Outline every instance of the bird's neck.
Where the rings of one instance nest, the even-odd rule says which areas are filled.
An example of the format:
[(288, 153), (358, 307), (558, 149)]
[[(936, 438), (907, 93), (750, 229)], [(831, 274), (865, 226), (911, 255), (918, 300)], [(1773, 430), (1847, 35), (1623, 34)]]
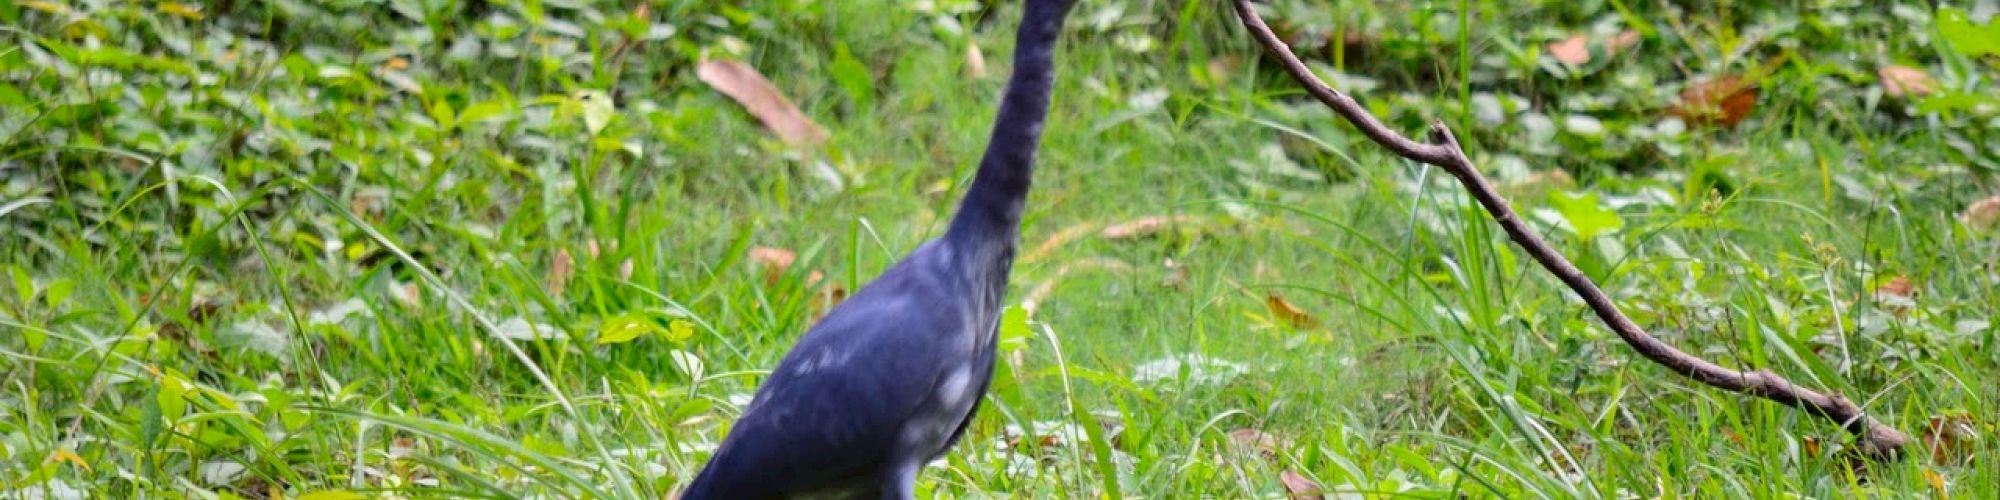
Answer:
[(968, 192), (944, 239), (977, 255), (1004, 255), (1010, 259), (1017, 241), (1024, 203), (1030, 187), (1036, 154), (1051, 101), (1054, 48), (1071, 0), (1029, 0), (1017, 33), (1013, 72), (1003, 96), (988, 145)]

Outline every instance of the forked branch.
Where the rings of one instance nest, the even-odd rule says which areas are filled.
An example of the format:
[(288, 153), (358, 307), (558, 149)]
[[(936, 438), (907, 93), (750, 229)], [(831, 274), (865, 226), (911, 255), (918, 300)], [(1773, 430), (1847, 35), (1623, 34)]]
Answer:
[(1580, 296), (1598, 317), (1640, 355), (1679, 374), (1717, 388), (1763, 398), (1795, 407), (1831, 420), (1856, 436), (1856, 449), (1876, 460), (1893, 460), (1900, 457), (1909, 436), (1868, 416), (1860, 406), (1840, 395), (1806, 389), (1768, 370), (1740, 371), (1724, 367), (1682, 351), (1645, 332), (1618, 309), (1610, 298), (1575, 266), (1529, 229), (1470, 161), (1451, 131), (1441, 122), (1432, 123), (1429, 143), (1414, 141), (1387, 128), (1348, 95), (1330, 87), (1314, 75), (1267, 26), (1248, 0), (1233, 0), (1236, 11), (1247, 30), (1309, 93), (1358, 128), (1370, 139), (1404, 158), (1442, 168), (1458, 180), (1516, 243), (1525, 249), (1537, 262)]

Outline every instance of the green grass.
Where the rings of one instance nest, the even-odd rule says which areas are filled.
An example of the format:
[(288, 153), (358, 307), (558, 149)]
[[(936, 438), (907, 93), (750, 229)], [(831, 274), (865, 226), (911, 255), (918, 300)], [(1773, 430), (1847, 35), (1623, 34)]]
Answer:
[[(1340, 493), (1372, 498), (1996, 497), (1997, 240), (1956, 218), (1970, 202), (1995, 195), (1994, 109), (1884, 96), (1874, 69), (1894, 62), (1937, 74), (1941, 95), (1994, 100), (1995, 64), (1941, 42), (1928, 7), (1839, 6), (1803, 11), (1721, 4), (1671, 16), (1654, 5), (1482, 2), (1400, 6), (1278, 1), (1272, 19), (1297, 40), (1359, 36), (1352, 54), (1298, 44), (1395, 127), (1414, 132), (1430, 117), (1451, 123), (1524, 214), (1655, 335), (1728, 366), (1765, 369), (1855, 398), (1882, 420), (1917, 437), (1934, 416), (1968, 415), (1974, 434), (1960, 449), (1856, 468), (1838, 426), (1775, 404), (1711, 390), (1638, 359), (1517, 248), (1442, 173), (1395, 159), (1350, 131), (1261, 58), (1221, 3), (1087, 1), (1073, 17), (1011, 300), (1046, 286), (1049, 295), (1005, 324), (1007, 359), (968, 438), (918, 482), (920, 497), (957, 498), (1284, 498), (1283, 470)], [(0, 292), (0, 497), (74, 490), (92, 497), (342, 498), (330, 492), (407, 497), (664, 497), (695, 473), (764, 372), (814, 319), (831, 287), (856, 288), (942, 228), (974, 168), (1010, 56), (1015, 4), (828, 2), (725, 7), (683, 1), (550, 3), (445, 1), (199, 4), (0, 3), (0, 262), (10, 282)], [(696, 60), (733, 54), (761, 70), (831, 134), (824, 149), (793, 152), (693, 74)], [(1771, 60), (1753, 114), (1736, 128), (1674, 130), (1664, 112), (1693, 75), (1743, 74)], [(1641, 30), (1638, 47), (1572, 73), (1539, 54), (1547, 43), (1595, 26)], [(1064, 231), (1170, 214), (1193, 219), (1138, 238), (1084, 236), (1032, 252)], [(616, 118), (593, 135), (564, 97), (591, 88), (617, 96)], [(1561, 171), (1590, 199), (1563, 207), (1529, 174)], [(796, 264), (772, 278), (746, 255), (759, 245), (796, 251)], [(1914, 283), (1914, 304), (1886, 303), (1873, 291), (1896, 275)], [(1195, 355), (1226, 368), (1148, 370), (1149, 363)], [(968, 44), (983, 52), (990, 75), (967, 78)], [(1268, 456), (1240, 443), (1244, 428), (1269, 435)], [(605, 330), (639, 331), (629, 342), (598, 343)], [(1276, 296), (1310, 317), (1282, 314)]]

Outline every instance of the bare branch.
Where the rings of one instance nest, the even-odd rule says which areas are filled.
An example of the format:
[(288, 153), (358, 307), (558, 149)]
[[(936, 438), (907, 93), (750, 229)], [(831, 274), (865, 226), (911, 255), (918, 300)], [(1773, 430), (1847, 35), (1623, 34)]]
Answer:
[(1867, 456), (1881, 461), (1899, 458), (1909, 436), (1868, 416), (1862, 408), (1841, 395), (1818, 392), (1798, 385), (1768, 370), (1737, 371), (1689, 354), (1645, 332), (1618, 309), (1610, 298), (1574, 265), (1531, 231), (1472, 163), (1451, 131), (1440, 121), (1430, 127), (1430, 143), (1417, 142), (1388, 129), (1355, 100), (1319, 80), (1264, 23), (1249, 0), (1233, 0), (1242, 23), (1287, 72), (1306, 87), (1309, 93), (1354, 125), (1369, 138), (1407, 159), (1439, 167), (1455, 177), (1518, 245), (1580, 297), (1599, 318), (1640, 355), (1676, 373), (1717, 388), (1766, 399), (1798, 408), (1832, 421), (1856, 436), (1856, 447)]

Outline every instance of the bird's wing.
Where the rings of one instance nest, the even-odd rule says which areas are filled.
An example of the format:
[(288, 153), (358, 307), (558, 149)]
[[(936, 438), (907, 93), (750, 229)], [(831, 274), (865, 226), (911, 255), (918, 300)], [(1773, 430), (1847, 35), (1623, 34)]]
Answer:
[(783, 491), (795, 491), (868, 478), (854, 477), (881, 468), (905, 424), (937, 384), (947, 360), (938, 358), (958, 346), (948, 344), (968, 337), (949, 330), (965, 328), (943, 293), (915, 293), (906, 287), (874, 287), (890, 293), (858, 293), (812, 328), (779, 364), (709, 465), (728, 477), (751, 478)]

